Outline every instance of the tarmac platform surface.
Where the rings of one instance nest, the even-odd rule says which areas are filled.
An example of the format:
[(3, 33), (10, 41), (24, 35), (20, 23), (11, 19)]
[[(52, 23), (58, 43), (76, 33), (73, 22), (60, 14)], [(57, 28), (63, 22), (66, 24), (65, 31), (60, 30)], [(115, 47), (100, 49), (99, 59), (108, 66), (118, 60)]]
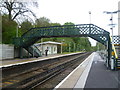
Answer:
[(0, 68), (5, 67), (7, 67), (15, 65), (19, 65), (29, 63), (41, 61), (51, 59), (58, 58), (66, 56), (78, 54), (83, 53), (85, 52), (76, 52), (76, 53), (62, 54), (52, 54), (47, 56), (43, 55), (42, 57), (36, 58), (28, 58), (18, 59), (20, 58), (15, 59), (1, 60), (0, 61)]
[(104, 63), (101, 57), (99, 56), (97, 55), (99, 54), (95, 54), (95, 57), (94, 55), (92, 66), (89, 73), (88, 77), (86, 81), (85, 87), (83, 88), (118, 88), (118, 85), (120, 85), (119, 82), (119, 78), (118, 77), (119, 73), (117, 72), (120, 72), (120, 71), (114, 71), (108, 70), (104, 64)]
[(100, 53), (95, 52), (93, 53), (82, 63), (74, 70), (62, 81), (54, 88), (55, 90), (58, 89), (58, 90), (62, 88), (72, 88), (73, 90), (80, 89), (80, 88), (83, 89), (89, 89), (87, 90), (92, 89), (90, 90), (94, 89), (94, 90), (98, 89), (107, 90), (105, 89), (112, 90), (110, 89), (115, 90), (120, 90), (120, 70), (116, 71), (109, 70), (105, 65), (105, 60), (103, 60), (99, 54)]

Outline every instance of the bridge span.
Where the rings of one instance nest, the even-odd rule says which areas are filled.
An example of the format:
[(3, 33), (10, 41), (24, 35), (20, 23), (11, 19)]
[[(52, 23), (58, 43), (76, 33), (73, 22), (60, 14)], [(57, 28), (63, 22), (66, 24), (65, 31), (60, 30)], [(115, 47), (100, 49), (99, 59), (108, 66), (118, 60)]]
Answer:
[[(30, 54), (33, 54), (33, 50), (35, 51), (34, 54), (35, 57), (40, 57), (41, 55), (41, 53), (38, 48), (34, 45), (33, 44), (38, 41), (38, 40), (42, 38), (59, 37), (90, 37), (106, 46), (106, 52), (107, 50), (106, 57), (106, 65), (108, 68), (112, 67), (110, 68), (116, 69), (119, 65), (119, 56), (118, 54), (120, 51), (115, 52), (117, 51), (116, 50), (114, 46), (116, 45), (120, 45), (120, 36), (114, 36), (112, 39), (109, 32), (93, 24), (79, 24), (77, 25), (69, 25), (57, 26), (41, 27), (32, 28), (21, 36), (21, 37), (14, 38), (14, 42), (12, 43), (16, 44), (14, 45), (20, 48), (20, 55), (19, 55), (22, 59), (22, 48), (26, 49)], [(111, 64), (112, 62), (112, 66)]]

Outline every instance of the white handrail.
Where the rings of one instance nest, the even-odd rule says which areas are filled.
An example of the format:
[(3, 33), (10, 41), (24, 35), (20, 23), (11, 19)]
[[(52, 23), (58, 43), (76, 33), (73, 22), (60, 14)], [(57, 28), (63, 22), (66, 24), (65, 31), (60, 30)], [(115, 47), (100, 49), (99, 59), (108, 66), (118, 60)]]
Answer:
[[(118, 58), (117, 52), (116, 52), (114, 44), (112, 44), (112, 48), (115, 54), (115, 58)], [(110, 36), (110, 38), (112, 42), (112, 38)]]

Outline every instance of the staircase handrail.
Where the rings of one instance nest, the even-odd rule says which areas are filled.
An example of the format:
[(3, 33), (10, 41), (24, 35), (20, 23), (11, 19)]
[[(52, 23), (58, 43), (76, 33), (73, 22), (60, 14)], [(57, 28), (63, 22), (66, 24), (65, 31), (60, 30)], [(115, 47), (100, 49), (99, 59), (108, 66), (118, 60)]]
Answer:
[[(112, 48), (115, 55), (116, 60), (118, 57), (117, 52), (116, 52), (114, 44), (112, 44)], [(112, 41), (111, 35), (110, 38), (111, 40)], [(111, 43), (112, 43), (112, 42), (111, 42)]]
[(36, 51), (39, 55), (41, 52), (37, 47), (38, 46), (33, 45), (32, 46)]

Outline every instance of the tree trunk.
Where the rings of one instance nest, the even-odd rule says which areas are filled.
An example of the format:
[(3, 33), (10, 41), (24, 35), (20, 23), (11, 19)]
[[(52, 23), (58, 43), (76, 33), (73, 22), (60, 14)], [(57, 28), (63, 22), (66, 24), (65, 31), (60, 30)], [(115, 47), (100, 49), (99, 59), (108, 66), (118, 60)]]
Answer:
[(9, 19), (11, 22), (12, 19), (11, 10), (9, 10)]

